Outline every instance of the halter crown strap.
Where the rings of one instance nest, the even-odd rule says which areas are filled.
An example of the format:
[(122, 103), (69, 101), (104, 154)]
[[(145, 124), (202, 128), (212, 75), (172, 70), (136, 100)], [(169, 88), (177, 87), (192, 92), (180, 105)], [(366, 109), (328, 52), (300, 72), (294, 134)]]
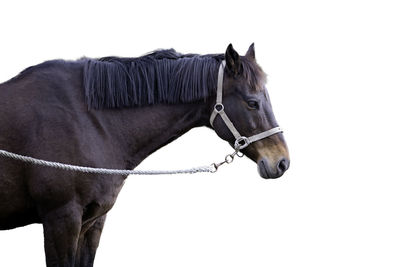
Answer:
[(232, 122), (227, 115), (224, 110), (224, 105), (222, 104), (223, 86), (223, 82), (224, 70), (226, 63), (224, 59), (220, 65), (218, 74), (217, 91), (216, 103), (213, 111), (210, 117), (210, 123), (213, 128), (213, 123), (217, 115), (220, 115), (225, 124), (228, 128), (235, 138), (235, 149), (240, 150), (246, 147), (250, 144), (257, 141), (278, 133), (283, 132), (283, 131), (280, 127), (276, 127), (260, 133), (249, 137), (242, 136), (237, 130), (234, 126)]
[(236, 139), (237, 139), (241, 136), (239, 132), (238, 132), (229, 118), (226, 114), (224, 110), (224, 107), (222, 103), (223, 82), (223, 78), (225, 63), (226, 65), (225, 60), (221, 62), (221, 63), (218, 74), (217, 95), (216, 103), (214, 107), (214, 109), (210, 118), (210, 123), (213, 127), (213, 123), (217, 115), (220, 115), (226, 125)]

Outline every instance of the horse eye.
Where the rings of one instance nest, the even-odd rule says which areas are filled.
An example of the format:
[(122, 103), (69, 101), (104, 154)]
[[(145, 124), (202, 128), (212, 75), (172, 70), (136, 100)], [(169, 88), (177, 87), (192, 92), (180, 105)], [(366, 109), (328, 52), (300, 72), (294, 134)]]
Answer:
[(247, 101), (247, 104), (250, 109), (258, 109), (259, 107), (258, 102), (253, 100), (249, 100), (251, 101)]

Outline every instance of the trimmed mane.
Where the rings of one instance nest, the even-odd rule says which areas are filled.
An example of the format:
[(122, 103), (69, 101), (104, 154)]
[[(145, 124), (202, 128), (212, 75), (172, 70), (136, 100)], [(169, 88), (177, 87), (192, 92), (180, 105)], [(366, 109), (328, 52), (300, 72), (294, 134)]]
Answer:
[[(89, 109), (119, 108), (143, 106), (161, 103), (167, 104), (188, 103), (199, 101), (205, 101), (210, 96), (215, 95), (216, 91), (219, 65), (224, 58), (223, 54), (206, 55), (188, 54), (181, 54), (172, 49), (156, 51), (141, 57), (132, 58), (107, 57), (96, 59), (83, 58), (84, 66), (83, 78), (86, 102)], [(243, 76), (254, 90), (262, 90), (265, 79), (265, 74), (255, 62), (242, 56)]]
[(160, 50), (138, 58), (128, 58), (108, 57), (97, 59), (85, 59), (83, 75), (86, 101), (89, 108), (99, 109), (106, 108), (120, 108), (150, 105), (160, 103), (174, 104), (177, 103), (187, 103), (204, 100), (211, 95), (215, 94), (217, 82), (219, 64), (223, 59), (224, 55), (199, 55), (191, 54), (183, 55), (172, 49), (168, 50)]

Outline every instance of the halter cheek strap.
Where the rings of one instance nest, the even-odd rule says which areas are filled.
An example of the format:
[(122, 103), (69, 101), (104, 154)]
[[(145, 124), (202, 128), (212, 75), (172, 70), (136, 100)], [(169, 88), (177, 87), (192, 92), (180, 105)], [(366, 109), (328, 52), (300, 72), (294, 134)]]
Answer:
[(276, 127), (260, 133), (249, 137), (242, 136), (237, 130), (234, 126), (232, 122), (227, 115), (224, 110), (224, 105), (222, 104), (223, 82), (224, 69), (226, 64), (225, 60), (223, 60), (220, 65), (218, 75), (217, 92), (216, 103), (213, 111), (210, 117), (210, 123), (213, 127), (213, 123), (218, 114), (220, 115), (225, 124), (228, 128), (235, 138), (234, 146), (237, 151), (243, 149), (252, 143), (257, 141), (268, 137), (275, 134), (283, 132), (283, 131), (280, 127)]

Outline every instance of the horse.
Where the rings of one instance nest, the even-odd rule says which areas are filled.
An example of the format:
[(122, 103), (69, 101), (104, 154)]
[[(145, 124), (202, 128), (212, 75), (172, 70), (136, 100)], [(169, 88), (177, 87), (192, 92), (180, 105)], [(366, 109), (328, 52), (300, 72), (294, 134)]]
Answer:
[[(211, 114), (222, 110), (236, 130), (243, 136), (251, 136), (278, 126), (266, 87), (266, 75), (256, 61), (253, 43), (244, 56), (240, 56), (230, 43), (224, 54), (181, 54), (172, 49), (154, 51), (143, 56), (134, 58), (108, 57), (94, 59), (85, 57), (74, 61), (58, 60), (47, 61), (28, 68), (10, 80), (0, 84), (0, 149), (40, 159), (97, 168), (105, 168), (131, 170), (154, 151), (168, 144), (193, 128), (203, 126), (212, 128), (220, 138), (235, 147), (235, 137), (223, 116), (216, 116), (210, 121)], [(0, 157), (0, 230), (7, 230), (35, 223), (43, 224), (46, 261), (46, 266), (93, 266), (96, 252), (108, 211), (112, 208), (127, 176), (84, 173), (23, 163), (10, 158)], [(241, 147), (241, 152), (257, 164), (260, 176), (264, 178), (279, 178), (289, 167), (289, 154), (283, 135), (280, 131)], [(220, 71), (224, 76), (220, 86), (223, 91), (223, 101), (217, 109), (215, 97)], [(224, 69), (219, 68), (224, 61)]]

